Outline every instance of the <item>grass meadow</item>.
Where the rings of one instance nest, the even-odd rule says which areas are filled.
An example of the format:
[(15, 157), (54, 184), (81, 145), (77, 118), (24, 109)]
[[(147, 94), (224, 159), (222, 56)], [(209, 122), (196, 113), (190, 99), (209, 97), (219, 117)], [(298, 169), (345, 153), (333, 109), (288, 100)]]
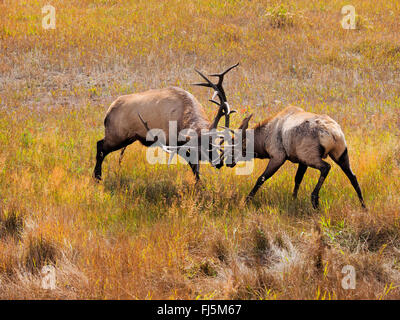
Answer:
[[(400, 299), (400, 1), (322, 0), (277, 1), (215, 0), (120, 0), (24, 0), (1, 0), (0, 8), (0, 299), (369, 299)], [(194, 67), (209, 73), (220, 71), (237, 61), (241, 65), (226, 76), (225, 85), (228, 101), (239, 112), (231, 117), (232, 127), (237, 127), (245, 115), (254, 113), (251, 126), (291, 104), (312, 112), (327, 114), (340, 124), (346, 136), (353, 170), (357, 176), (369, 210), (363, 212), (349, 181), (334, 162), (320, 195), (321, 210), (312, 209), (310, 195), (320, 174), (314, 169), (307, 171), (296, 202), (291, 197), (297, 165), (288, 162), (263, 186), (249, 206), (243, 200), (267, 165), (267, 160), (255, 160), (253, 174), (246, 176), (235, 175), (235, 169), (223, 168), (218, 171), (206, 164), (201, 166), (201, 183), (197, 185), (188, 165), (149, 165), (146, 160), (147, 149), (138, 143), (129, 146), (120, 166), (118, 152), (108, 155), (103, 166), (103, 182), (95, 183), (92, 178), (96, 141), (104, 136), (103, 118), (110, 103), (120, 95), (173, 85), (194, 93), (211, 119), (217, 110), (209, 101), (212, 91), (189, 85), (200, 80)], [(341, 8), (348, 4), (355, 6), (357, 29), (347, 31), (341, 27)], [(49, 3), (56, 8), (56, 28), (47, 30), (42, 27), (42, 7)], [(43, 287), (41, 270), (44, 265), (54, 265), (57, 287), (48, 290)], [(342, 267), (352, 265), (356, 273), (356, 289), (344, 289)]]

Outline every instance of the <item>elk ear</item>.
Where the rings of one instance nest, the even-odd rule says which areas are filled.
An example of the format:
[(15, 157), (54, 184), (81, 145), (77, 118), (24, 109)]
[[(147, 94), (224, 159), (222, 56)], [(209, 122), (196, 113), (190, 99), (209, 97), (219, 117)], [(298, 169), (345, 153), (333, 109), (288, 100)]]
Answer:
[(251, 115), (247, 117), (244, 119), (243, 119), (242, 123), (239, 128), (239, 129), (246, 130), (247, 130), (249, 123), (250, 120), (253, 115), (252, 113)]

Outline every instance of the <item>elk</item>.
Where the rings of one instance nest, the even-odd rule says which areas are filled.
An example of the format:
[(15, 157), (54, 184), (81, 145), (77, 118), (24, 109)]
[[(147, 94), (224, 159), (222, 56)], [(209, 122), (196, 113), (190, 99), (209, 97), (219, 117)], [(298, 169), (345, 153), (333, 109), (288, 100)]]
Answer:
[[(315, 210), (319, 208), (319, 192), (331, 168), (330, 164), (323, 160), (329, 155), (332, 160), (338, 164), (350, 181), (357, 194), (362, 207), (366, 208), (358, 181), (351, 169), (345, 137), (339, 125), (327, 115), (322, 115), (306, 112), (301, 107), (289, 106), (279, 113), (257, 124), (254, 128), (254, 153), (251, 157), (262, 159), (270, 159), (266, 169), (258, 179), (255, 185), (246, 198), (246, 204), (250, 201), (265, 181), (274, 175), (277, 171), (287, 160), (299, 164), (295, 178), (295, 184), (292, 197), (296, 200), (298, 191), (304, 175), (308, 167), (320, 170), (320, 177), (311, 195), (311, 203)], [(227, 166), (233, 168), (246, 150), (246, 133), (252, 114), (243, 120), (240, 128), (242, 141), (236, 142), (229, 146), (220, 157), (225, 158), (230, 157), (232, 161), (228, 161)], [(242, 155), (234, 149), (241, 145)]]
[[(162, 149), (171, 153), (173, 148), (177, 149), (180, 146), (169, 146), (169, 122), (176, 121), (178, 133), (184, 129), (190, 129), (196, 132), (199, 138), (202, 130), (207, 130), (211, 131), (217, 127), (220, 119), (225, 115), (225, 126), (229, 127), (229, 116), (236, 111), (231, 110), (227, 101), (223, 85), (224, 76), (231, 70), (239, 65), (238, 63), (219, 73), (210, 75), (219, 79), (216, 85), (199, 71), (194, 69), (206, 82), (193, 84), (211, 88), (215, 91), (211, 101), (219, 106), (218, 112), (212, 123), (208, 121), (201, 105), (193, 95), (181, 88), (171, 87), (160, 89), (155, 89), (118, 97), (109, 107), (104, 120), (105, 132), (105, 137), (97, 142), (96, 164), (93, 175), (96, 180), (101, 180), (103, 159), (110, 153), (122, 149), (121, 158), (126, 147), (136, 141), (140, 141), (143, 145), (148, 147), (154, 143), (145, 139), (150, 129), (161, 129), (165, 135), (165, 144)], [(188, 162), (197, 181), (199, 177), (199, 161)], [(224, 164), (216, 164), (210, 161), (215, 167), (219, 168)], [(219, 103), (213, 99), (218, 95)]]

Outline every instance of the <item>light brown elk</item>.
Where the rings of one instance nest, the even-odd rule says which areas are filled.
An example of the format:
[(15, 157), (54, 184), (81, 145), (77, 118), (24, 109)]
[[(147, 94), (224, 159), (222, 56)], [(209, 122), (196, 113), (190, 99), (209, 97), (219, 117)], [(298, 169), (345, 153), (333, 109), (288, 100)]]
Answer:
[[(177, 127), (177, 132), (187, 129), (193, 130), (200, 136), (202, 129), (211, 130), (216, 128), (221, 117), (225, 115), (225, 125), (229, 128), (229, 116), (235, 110), (230, 110), (223, 87), (224, 75), (237, 66), (237, 64), (230, 67), (220, 74), (211, 74), (219, 79), (218, 83), (214, 84), (198, 70), (195, 71), (207, 82), (194, 84), (214, 89), (220, 101), (209, 100), (220, 106), (218, 112), (212, 123), (207, 120), (201, 105), (193, 95), (182, 89), (175, 87), (151, 90), (119, 97), (111, 104), (106, 114), (104, 122), (105, 130), (105, 137), (97, 142), (96, 164), (93, 175), (97, 180), (101, 180), (103, 159), (110, 153), (122, 149), (121, 156), (126, 147), (136, 141), (140, 141), (144, 146), (151, 146), (154, 142), (146, 141), (147, 132), (151, 129), (161, 129), (165, 135), (166, 151), (169, 144), (169, 124), (175, 120)], [(195, 163), (188, 162), (198, 182), (199, 179), (199, 161), (192, 161)], [(216, 164), (217, 169), (223, 164)]]
[[(246, 202), (252, 199), (263, 183), (277, 172), (286, 160), (299, 164), (295, 179), (295, 185), (292, 197), (297, 198), (298, 190), (308, 166), (320, 170), (320, 177), (311, 195), (311, 201), (314, 208), (319, 208), (319, 192), (331, 168), (330, 164), (323, 160), (329, 155), (340, 167), (347, 176), (356, 192), (363, 208), (365, 207), (361, 190), (356, 177), (351, 169), (345, 137), (339, 125), (327, 115), (322, 115), (306, 112), (302, 109), (294, 106), (289, 106), (276, 115), (254, 126), (254, 158), (265, 159), (270, 159), (266, 169), (258, 179), (254, 187), (246, 198)], [(244, 119), (240, 127), (242, 141), (237, 142), (225, 151), (222, 157), (230, 156), (233, 160), (226, 166), (233, 167), (242, 155), (235, 151), (235, 147), (241, 146), (244, 153), (246, 146), (246, 131), (252, 115)]]

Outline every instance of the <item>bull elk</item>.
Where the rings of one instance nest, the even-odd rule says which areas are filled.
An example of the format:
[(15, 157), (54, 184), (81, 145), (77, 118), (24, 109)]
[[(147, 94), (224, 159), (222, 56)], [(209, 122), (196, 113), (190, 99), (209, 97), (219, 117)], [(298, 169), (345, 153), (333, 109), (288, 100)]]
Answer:
[[(297, 194), (304, 175), (309, 166), (320, 171), (320, 177), (311, 195), (312, 205), (316, 210), (319, 206), (319, 192), (332, 166), (323, 160), (329, 155), (339, 166), (347, 176), (356, 192), (363, 209), (365, 206), (361, 190), (356, 177), (351, 169), (345, 137), (339, 125), (327, 115), (322, 115), (306, 112), (302, 109), (294, 106), (288, 106), (278, 114), (265, 120), (254, 127), (254, 153), (251, 157), (262, 159), (270, 159), (266, 169), (260, 177), (246, 199), (246, 203), (253, 198), (258, 190), (266, 180), (273, 176), (286, 160), (299, 164), (295, 178), (295, 184), (292, 198), (297, 198)], [(244, 119), (240, 127), (242, 141), (235, 142), (221, 155), (222, 159), (228, 156), (233, 159), (227, 166), (234, 167), (241, 156), (235, 148), (241, 146), (244, 153), (246, 148), (246, 131), (252, 115)]]
[[(165, 135), (165, 144), (163, 148), (166, 152), (175, 146), (169, 146), (169, 122), (176, 121), (178, 133), (184, 129), (194, 130), (200, 137), (202, 130), (215, 130), (221, 117), (225, 116), (225, 126), (229, 127), (230, 114), (236, 111), (230, 109), (223, 86), (224, 76), (231, 70), (239, 65), (239, 62), (221, 73), (209, 75), (218, 78), (218, 82), (215, 84), (199, 71), (195, 70), (206, 82), (193, 84), (214, 89), (214, 96), (210, 101), (219, 106), (218, 112), (212, 123), (208, 121), (201, 105), (193, 95), (182, 89), (175, 87), (149, 90), (144, 92), (121, 96), (111, 104), (106, 114), (104, 122), (105, 130), (105, 137), (97, 142), (96, 164), (93, 175), (97, 180), (101, 180), (103, 159), (110, 153), (122, 149), (121, 156), (126, 147), (136, 141), (140, 141), (143, 145), (148, 147), (154, 143), (146, 140), (146, 135), (150, 129), (161, 129)], [(199, 161), (192, 161), (196, 163), (188, 162), (198, 182), (199, 178)], [(218, 168), (223, 165), (210, 162)], [(214, 100), (217, 95), (220, 103)]]

